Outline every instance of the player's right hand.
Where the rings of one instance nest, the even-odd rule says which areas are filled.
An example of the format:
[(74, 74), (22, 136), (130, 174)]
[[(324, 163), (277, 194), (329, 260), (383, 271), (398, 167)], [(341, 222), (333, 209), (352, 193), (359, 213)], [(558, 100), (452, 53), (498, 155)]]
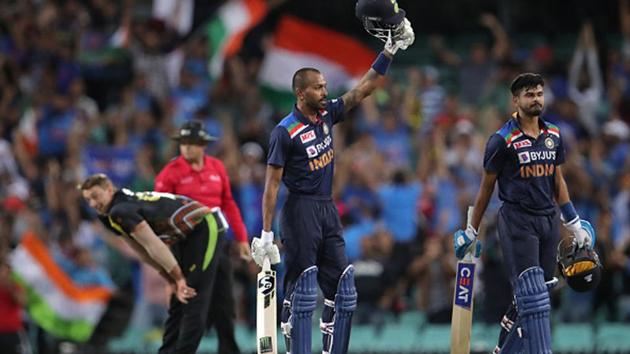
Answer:
[(264, 259), (267, 255), (269, 258), (271, 264), (275, 264), (280, 263), (280, 256), (278, 247), (273, 242), (273, 232), (267, 232), (263, 231), (260, 238), (256, 237), (252, 240), (251, 249), (252, 258), (254, 259), (255, 263), (262, 267)]
[(457, 258), (461, 260), (465, 257), (468, 252), (472, 252), (474, 257), (479, 257), (481, 253), (482, 247), (481, 241), (477, 239), (478, 232), (470, 225), (464, 230), (459, 230), (454, 233), (453, 237), (455, 254)]

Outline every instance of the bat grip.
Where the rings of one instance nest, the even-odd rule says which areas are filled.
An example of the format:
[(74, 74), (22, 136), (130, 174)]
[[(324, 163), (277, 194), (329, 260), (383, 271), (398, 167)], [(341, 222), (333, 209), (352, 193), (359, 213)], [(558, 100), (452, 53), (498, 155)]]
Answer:
[(270, 260), (268, 256), (265, 256), (263, 260), (262, 270), (270, 270), (271, 268)]
[[(471, 226), (473, 217), (474, 208), (473, 206), (469, 206), (467, 210), (467, 226)], [(464, 260), (468, 261), (472, 261), (473, 259), (473, 255), (475, 246), (473, 242), (473, 245), (465, 255)], [(478, 242), (476, 239), (474, 242)]]

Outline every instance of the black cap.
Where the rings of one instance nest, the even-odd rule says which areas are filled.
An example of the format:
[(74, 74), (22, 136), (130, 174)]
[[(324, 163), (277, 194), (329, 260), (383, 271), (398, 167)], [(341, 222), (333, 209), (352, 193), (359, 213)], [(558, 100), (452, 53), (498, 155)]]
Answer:
[(199, 144), (205, 144), (219, 139), (205, 132), (203, 122), (199, 120), (192, 120), (183, 124), (179, 130), (177, 135), (171, 137), (181, 143), (182, 141), (194, 143)]
[(367, 18), (385, 24), (394, 26), (400, 24), (404, 19), (406, 14), (404, 10), (398, 7), (396, 3), (389, 0), (358, 0), (355, 7), (355, 15), (360, 19)]

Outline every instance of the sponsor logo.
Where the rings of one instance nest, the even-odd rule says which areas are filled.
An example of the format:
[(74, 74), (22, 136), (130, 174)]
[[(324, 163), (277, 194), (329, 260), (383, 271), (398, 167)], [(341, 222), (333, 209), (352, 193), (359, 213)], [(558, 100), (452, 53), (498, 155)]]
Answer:
[(527, 151), (523, 152), (519, 152), (518, 157), (520, 164), (526, 164), (532, 162), (539, 161), (543, 161), (550, 160), (555, 161), (556, 157), (556, 151)]
[(308, 146), (306, 149), (307, 154), (309, 158), (313, 158), (317, 156), (318, 155), (318, 151), (316, 147), (314, 146)]
[(456, 284), (455, 303), (456, 306), (459, 306), (470, 310), (472, 306), (472, 296), (474, 281), (475, 263), (458, 263)]
[(528, 152), (520, 152), (519, 154), (518, 152), (518, 157), (520, 164), (526, 164), (530, 162), (530, 156)]
[(315, 147), (317, 148), (317, 152), (320, 153), (328, 148), (332, 143), (332, 137), (329, 135), (324, 138), (323, 142), (316, 144)]
[(269, 353), (273, 352), (272, 343), (272, 338), (269, 336), (264, 336), (266, 337), (262, 337), (259, 339), (259, 343), (260, 353)]
[(220, 176), (215, 174), (211, 174), (209, 177), (209, 180), (216, 182), (220, 182), (221, 180)]
[(532, 144), (530, 140), (524, 140), (516, 142), (513, 145), (515, 149), (519, 149), (524, 147), (528, 147), (532, 146)]
[(307, 132), (300, 135), (300, 139), (303, 144), (307, 143), (315, 139), (316, 137), (315, 131), (313, 130), (311, 130)]
[(328, 135), (329, 133), (329, 129), (326, 123), (324, 121), (323, 126), (323, 131), (325, 135)]
[(592, 282), (593, 278), (593, 275), (591, 274), (586, 275), (584, 278), (586, 281), (586, 282), (590, 282), (588, 283)]
[(553, 149), (555, 146), (555, 144), (552, 138), (551, 137), (547, 137), (544, 142), (546, 147), (549, 149)]
[(274, 290), (273, 277), (272, 275), (266, 275), (258, 280), (258, 292), (264, 295), (268, 295)]

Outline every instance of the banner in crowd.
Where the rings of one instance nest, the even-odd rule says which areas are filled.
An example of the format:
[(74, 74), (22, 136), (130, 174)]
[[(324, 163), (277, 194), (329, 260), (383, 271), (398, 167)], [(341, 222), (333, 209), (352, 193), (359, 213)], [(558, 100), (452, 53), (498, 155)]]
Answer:
[(206, 26), (206, 31), (209, 41), (211, 58), (209, 66), (209, 72), (212, 77), (218, 77), (222, 74), (224, 59), (236, 54), (240, 50), (244, 38), (251, 28), (258, 24), (267, 15), (268, 7), (266, 0), (229, 0), (218, 9), (216, 14), (213, 18)]
[(58, 338), (82, 342), (88, 341), (106, 308), (111, 295), (111, 290), (104, 287), (92, 287), (78, 286), (61, 268), (54, 260), (47, 247), (37, 236), (31, 233), (26, 233), (20, 244), (11, 254), (11, 264), (15, 279), (25, 288), (27, 295), (27, 303), (26, 308), (32, 320), (49, 333)]
[(259, 75), (259, 80), (266, 98), (272, 102), (275, 106), (286, 110), (290, 108), (294, 100), (291, 86), (293, 73), (303, 67), (312, 67), (321, 71), (328, 84), (328, 90), (332, 94), (347, 88), (361, 78), (370, 67), (375, 57), (375, 53), (370, 48), (353, 38), (309, 22), (287, 15), (281, 19), (275, 32), (271, 48), (267, 50)]

